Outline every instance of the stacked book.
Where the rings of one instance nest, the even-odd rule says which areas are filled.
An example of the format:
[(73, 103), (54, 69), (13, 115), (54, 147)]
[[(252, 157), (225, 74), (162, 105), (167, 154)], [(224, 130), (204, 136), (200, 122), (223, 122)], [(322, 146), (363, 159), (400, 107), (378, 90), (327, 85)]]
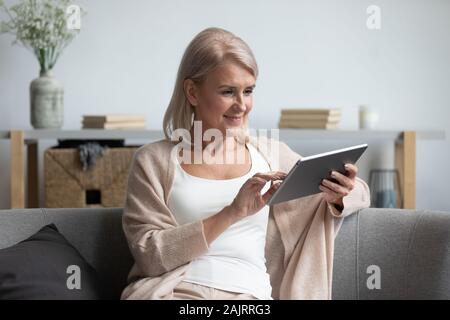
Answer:
[(82, 128), (85, 129), (145, 129), (146, 126), (145, 121), (145, 117), (142, 115), (135, 115), (113, 114), (106, 115), (83, 115)]
[(279, 128), (293, 128), (316, 129), (336, 129), (340, 121), (341, 115), (340, 109), (282, 109), (279, 124)]

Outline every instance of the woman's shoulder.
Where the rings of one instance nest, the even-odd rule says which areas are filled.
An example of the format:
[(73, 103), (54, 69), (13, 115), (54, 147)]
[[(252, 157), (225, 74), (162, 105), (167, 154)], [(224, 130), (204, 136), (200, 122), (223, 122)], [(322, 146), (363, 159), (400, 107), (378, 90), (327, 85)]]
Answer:
[(174, 145), (173, 142), (167, 139), (163, 139), (156, 141), (145, 144), (138, 148), (135, 153), (135, 159), (139, 161), (140, 160), (144, 160), (148, 161), (150, 158), (154, 161), (160, 160), (161, 161), (166, 161), (170, 157), (170, 153)]

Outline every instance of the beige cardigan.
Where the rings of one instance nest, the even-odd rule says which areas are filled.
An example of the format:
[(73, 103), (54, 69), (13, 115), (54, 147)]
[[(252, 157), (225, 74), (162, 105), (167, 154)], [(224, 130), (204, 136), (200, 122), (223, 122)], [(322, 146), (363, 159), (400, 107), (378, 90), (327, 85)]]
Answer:
[[(123, 228), (135, 263), (128, 277), (129, 284), (122, 293), (122, 299), (170, 299), (174, 287), (181, 281), (192, 260), (206, 253), (208, 248), (201, 221), (182, 225), (178, 225), (167, 204), (173, 181), (176, 152), (171, 152), (175, 145), (167, 139), (144, 145), (136, 152), (129, 175), (127, 196), (123, 218)], [(272, 287), (272, 298), (277, 299), (331, 299), (334, 241), (344, 217), (359, 209), (368, 207), (370, 203), (369, 190), (365, 182), (357, 178), (356, 186), (348, 196), (344, 197), (344, 210), (340, 212), (330, 205), (318, 194), (274, 205), (270, 207), (265, 249), (266, 263)], [(285, 143), (258, 137), (250, 137), (250, 143), (255, 146), (267, 161), (272, 171), (279, 170), (288, 172), (301, 156), (290, 149)], [(271, 159), (272, 153), (267, 152), (267, 142), (279, 147), (279, 159)]]

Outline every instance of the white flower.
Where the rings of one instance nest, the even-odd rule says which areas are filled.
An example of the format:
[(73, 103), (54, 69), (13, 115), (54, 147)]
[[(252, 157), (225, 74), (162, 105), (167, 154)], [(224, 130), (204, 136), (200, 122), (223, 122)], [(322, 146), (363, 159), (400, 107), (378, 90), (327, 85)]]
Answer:
[[(74, 38), (79, 31), (67, 28), (66, 8), (72, 4), (70, 0), (23, 0), (17, 4), (8, 9), (5, 5), (3, 0), (0, 0), (0, 9), (3, 9), (9, 18), (9, 21), (0, 23), (0, 33), (13, 33), (16, 37), (14, 43), (20, 43), (33, 52), (38, 60), (42, 71), (46, 71), (52, 69), (63, 50)], [(82, 14), (86, 12), (81, 9)]]

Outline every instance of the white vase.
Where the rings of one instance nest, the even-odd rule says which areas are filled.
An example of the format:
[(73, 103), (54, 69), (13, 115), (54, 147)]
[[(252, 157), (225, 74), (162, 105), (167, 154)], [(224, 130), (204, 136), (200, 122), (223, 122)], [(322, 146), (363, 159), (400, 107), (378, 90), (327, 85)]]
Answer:
[(30, 106), (31, 123), (34, 129), (57, 129), (62, 127), (64, 115), (63, 104), (64, 90), (62, 84), (54, 78), (51, 70), (45, 72), (41, 72), (39, 78), (33, 80), (30, 85)]
[(360, 129), (374, 129), (379, 121), (379, 117), (378, 113), (372, 111), (369, 107), (365, 105), (361, 105), (360, 107), (359, 114), (359, 119)]

